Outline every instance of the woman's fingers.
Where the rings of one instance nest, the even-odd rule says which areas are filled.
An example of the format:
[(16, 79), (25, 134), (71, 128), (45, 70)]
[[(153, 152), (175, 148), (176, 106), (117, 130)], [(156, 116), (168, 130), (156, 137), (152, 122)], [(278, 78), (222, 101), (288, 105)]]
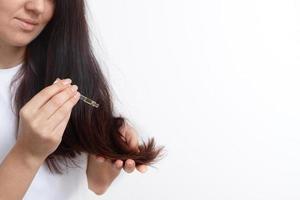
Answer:
[(106, 159), (103, 157), (100, 156), (95, 159), (100, 163), (103, 163)]
[[(59, 145), (62, 139), (63, 134), (70, 117), (72, 109), (79, 99), (79, 96), (75, 98), (71, 97), (72, 100), (62, 98), (62, 94), (66, 94), (66, 93), (70, 96), (74, 95), (74, 93), (70, 94), (69, 89), (71, 79), (59, 81), (45, 88), (37, 94), (28, 102), (20, 109), (19, 114), (20, 118), (18, 130), (18, 141), (22, 141), (22, 144), (25, 150), (26, 150), (31, 154), (39, 158), (45, 159), (48, 155), (55, 151)], [(55, 107), (49, 108), (49, 103), (55, 101)], [(48, 115), (54, 116), (53, 118), (47, 119)], [(44, 109), (46, 105), (47, 109)]]
[(123, 161), (121, 160), (116, 160), (113, 164), (111, 160), (107, 159), (103, 158), (105, 157), (99, 156), (95, 159), (100, 163), (109, 162), (113, 165), (114, 165), (115, 168), (120, 169), (123, 167)]
[(132, 173), (133, 172), (135, 168), (135, 164), (134, 160), (130, 159), (128, 159), (127, 161), (126, 159), (125, 166), (123, 167), (126, 172), (128, 173)]
[(123, 161), (121, 160), (117, 160), (114, 164), (115, 168), (119, 170), (121, 170), (123, 166)]
[(75, 95), (78, 89), (78, 87), (79, 86), (75, 85), (70, 86), (66, 88), (62, 91), (56, 95), (51, 98), (46, 104), (41, 107), (41, 113), (42, 113), (40, 117), (46, 120), (47, 120), (58, 110), (66, 103)]
[(56, 83), (49, 86), (45, 88), (33, 97), (28, 103), (27, 107), (29, 107), (32, 113), (36, 113), (42, 106), (48, 102), (49, 98), (62, 91), (70, 85), (72, 81), (71, 79), (66, 79), (59, 81)]
[(125, 163), (124, 170), (128, 173), (130, 173), (134, 171), (135, 169), (136, 168), (139, 172), (144, 173), (148, 170), (148, 169), (147, 165), (142, 165), (136, 166), (134, 160), (130, 159), (128, 159), (128, 161), (127, 159)]
[(113, 167), (118, 170), (121, 170), (122, 168), (128, 173), (132, 173), (135, 169), (136, 168), (139, 172), (144, 173), (148, 170), (148, 166), (147, 165), (143, 165), (135, 166), (135, 164), (134, 160), (130, 159), (126, 160), (125, 164), (124, 166), (124, 162), (121, 160), (116, 160), (114, 163), (110, 162), (112, 161), (104, 158), (105, 157), (99, 156), (98, 155), (97, 160), (100, 163), (108, 162), (112, 163)]
[(100, 156), (95, 159), (100, 163), (103, 163), (110, 164), (113, 169), (114, 167), (114, 169), (119, 171), (120, 170), (121, 170), (123, 166), (123, 162), (122, 160), (118, 160), (113, 163), (111, 160), (107, 159), (103, 158), (105, 157)]
[(144, 173), (148, 170), (148, 169), (147, 165), (140, 165), (136, 167), (139, 172)]
[[(69, 93), (69, 99), (60, 107), (50, 116), (48, 120), (49, 126), (50, 127), (54, 127), (54, 129), (57, 129), (56, 127), (58, 127), (59, 130), (59, 126), (56, 125), (62, 123), (66, 125), (68, 124), (64, 123), (65, 122), (66, 118), (70, 117), (72, 109), (76, 104), (79, 100), (79, 92), (75, 97), (73, 92), (71, 96)], [(56, 133), (56, 130), (53, 132)]]
[(71, 113), (70, 113), (63, 119), (62, 120), (55, 128), (54, 127), (53, 134), (56, 135), (61, 141), (62, 137), (62, 133), (63, 134), (68, 122), (70, 118)]

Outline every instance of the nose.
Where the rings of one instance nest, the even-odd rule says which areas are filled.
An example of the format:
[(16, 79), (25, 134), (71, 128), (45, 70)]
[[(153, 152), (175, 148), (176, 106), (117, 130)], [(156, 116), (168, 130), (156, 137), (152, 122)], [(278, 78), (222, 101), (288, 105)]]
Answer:
[(36, 14), (40, 14), (44, 12), (45, 6), (44, 4), (46, 3), (44, 1), (46, 0), (28, 0), (25, 5), (25, 7), (26, 9), (36, 13)]

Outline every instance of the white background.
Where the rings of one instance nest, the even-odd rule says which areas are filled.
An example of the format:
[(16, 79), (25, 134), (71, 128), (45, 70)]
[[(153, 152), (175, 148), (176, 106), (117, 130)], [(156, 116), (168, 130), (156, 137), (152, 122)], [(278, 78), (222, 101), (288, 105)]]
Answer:
[(131, 120), (138, 132), (144, 139), (155, 137), (159, 145), (165, 145), (168, 155), (145, 174), (136, 171), (131, 174), (124, 172), (116, 179), (105, 194), (91, 199), (117, 200), (184, 200), (249, 200), (257, 199), (284, 200), (300, 199), (300, 96), (299, 92), (300, 80), (300, 1), (295, 0), (132, 0), (87, 0), (94, 47), (112, 86), (118, 111)]

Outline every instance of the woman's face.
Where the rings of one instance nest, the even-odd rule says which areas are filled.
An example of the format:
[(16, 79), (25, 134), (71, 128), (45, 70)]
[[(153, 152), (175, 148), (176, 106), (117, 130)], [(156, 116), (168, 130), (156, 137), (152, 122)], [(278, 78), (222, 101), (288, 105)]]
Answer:
[(44, 28), (51, 19), (53, 15), (55, 5), (54, 0), (0, 0), (0, 44), (5, 43), (6, 45), (22, 47), (28, 45), (31, 41), (35, 39)]

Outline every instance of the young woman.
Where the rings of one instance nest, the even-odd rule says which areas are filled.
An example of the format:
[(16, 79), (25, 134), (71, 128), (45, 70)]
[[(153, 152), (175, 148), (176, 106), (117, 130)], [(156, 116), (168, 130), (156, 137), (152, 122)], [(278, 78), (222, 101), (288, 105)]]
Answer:
[[(78, 190), (85, 177), (89, 189), (97, 194), (103, 194), (122, 169), (129, 173), (136, 168), (141, 172), (145, 172), (148, 166), (156, 162), (161, 155), (163, 147), (157, 148), (152, 137), (147, 143), (139, 144), (138, 137), (133, 128), (121, 117), (114, 117), (113, 108), (109, 86), (91, 49), (85, 13), (84, 0), (0, 0), (0, 104), (1, 108), (0, 117), (0, 200), (21, 199), (47, 199), (74, 199), (70, 194)], [(99, 108), (89, 105), (79, 99), (81, 94), (99, 103)], [(86, 199), (82, 196), (77, 199)], [(76, 164), (74, 168), (70, 163)]]

